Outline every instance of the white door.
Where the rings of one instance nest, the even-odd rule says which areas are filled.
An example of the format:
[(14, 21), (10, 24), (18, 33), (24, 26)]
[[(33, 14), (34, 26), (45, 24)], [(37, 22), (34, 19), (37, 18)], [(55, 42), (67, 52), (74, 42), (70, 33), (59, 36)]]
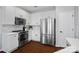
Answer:
[(59, 16), (59, 38), (61, 42), (60, 44), (63, 46), (67, 46), (67, 40), (64, 39), (67, 37), (74, 37), (74, 21), (73, 12), (62, 12), (64, 13), (60, 13)]

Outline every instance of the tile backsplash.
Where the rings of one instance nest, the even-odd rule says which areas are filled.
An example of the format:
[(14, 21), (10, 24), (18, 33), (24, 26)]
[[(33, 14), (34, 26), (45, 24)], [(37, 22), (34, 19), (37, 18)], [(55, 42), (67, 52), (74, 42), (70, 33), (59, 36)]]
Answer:
[(22, 30), (23, 26), (15, 25), (3, 25), (2, 28), (2, 32), (10, 32), (14, 30)]

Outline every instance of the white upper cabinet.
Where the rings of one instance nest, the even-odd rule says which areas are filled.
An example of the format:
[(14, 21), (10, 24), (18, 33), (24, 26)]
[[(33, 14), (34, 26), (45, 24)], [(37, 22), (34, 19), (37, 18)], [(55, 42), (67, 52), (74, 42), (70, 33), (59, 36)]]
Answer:
[(26, 21), (27, 26), (29, 24), (30, 14), (26, 11), (22, 10), (22, 9), (17, 7), (16, 10), (16, 17), (24, 18)]
[(15, 18), (15, 12), (16, 14), (15, 9), (14, 7), (6, 7), (5, 17), (6, 15), (5, 19), (6, 17), (5, 22), (5, 24), (14, 24)]
[(16, 8), (16, 15), (17, 17), (26, 18), (26, 12), (19, 8)]
[(14, 18), (14, 12), (15, 14), (14, 8), (10, 7), (4, 7), (3, 11), (3, 15), (2, 24), (13, 24)]
[(2, 24), (13, 24), (14, 26), (15, 22), (15, 17), (19, 17), (23, 18), (27, 20), (29, 20), (29, 13), (17, 7), (14, 7), (10, 6), (12, 7), (9, 6), (7, 7), (5, 7), (4, 10), (4, 20), (2, 20)]

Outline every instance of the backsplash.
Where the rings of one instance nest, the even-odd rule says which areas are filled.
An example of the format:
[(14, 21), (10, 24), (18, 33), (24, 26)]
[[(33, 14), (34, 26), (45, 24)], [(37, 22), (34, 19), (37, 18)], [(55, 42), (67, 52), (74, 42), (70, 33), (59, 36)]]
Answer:
[(3, 25), (2, 28), (2, 32), (10, 32), (14, 30), (22, 30), (23, 26), (23, 25), (18, 26), (20, 25)]

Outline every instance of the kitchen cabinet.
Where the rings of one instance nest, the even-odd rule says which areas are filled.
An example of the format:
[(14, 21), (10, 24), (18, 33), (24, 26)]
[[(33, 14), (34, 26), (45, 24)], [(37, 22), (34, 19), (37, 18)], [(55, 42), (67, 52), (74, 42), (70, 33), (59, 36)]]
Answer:
[(16, 15), (15, 8), (16, 7), (5, 7), (4, 10), (4, 19), (2, 20), (2, 24), (14, 24), (15, 18), (15, 13)]
[(11, 52), (16, 49), (18, 48), (18, 43), (19, 45), (18, 40), (18, 33), (5, 33), (3, 34), (2, 35), (2, 50), (5, 52)]
[(19, 8), (16, 8), (16, 15), (17, 17), (26, 18), (26, 12), (23, 10)]
[(26, 11), (25, 11), (20, 8), (16, 8), (16, 17), (24, 18), (26, 21), (27, 26), (29, 24), (30, 14)]
[(40, 20), (41, 16), (35, 15), (31, 15), (31, 20), (30, 25), (40, 25)]
[(35, 26), (37, 27), (33, 26), (33, 29), (30, 29), (29, 32), (29, 40), (41, 41), (40, 40), (40, 27)]
[[(5, 7), (3, 11), (4, 13), (4, 19), (2, 20), (2, 24), (7, 24), (14, 25), (15, 23), (15, 17), (25, 18), (23, 19), (29, 20), (29, 13), (25, 11), (18, 7), (7, 6), (9, 7)], [(25, 21), (27, 22), (29, 21)]]

